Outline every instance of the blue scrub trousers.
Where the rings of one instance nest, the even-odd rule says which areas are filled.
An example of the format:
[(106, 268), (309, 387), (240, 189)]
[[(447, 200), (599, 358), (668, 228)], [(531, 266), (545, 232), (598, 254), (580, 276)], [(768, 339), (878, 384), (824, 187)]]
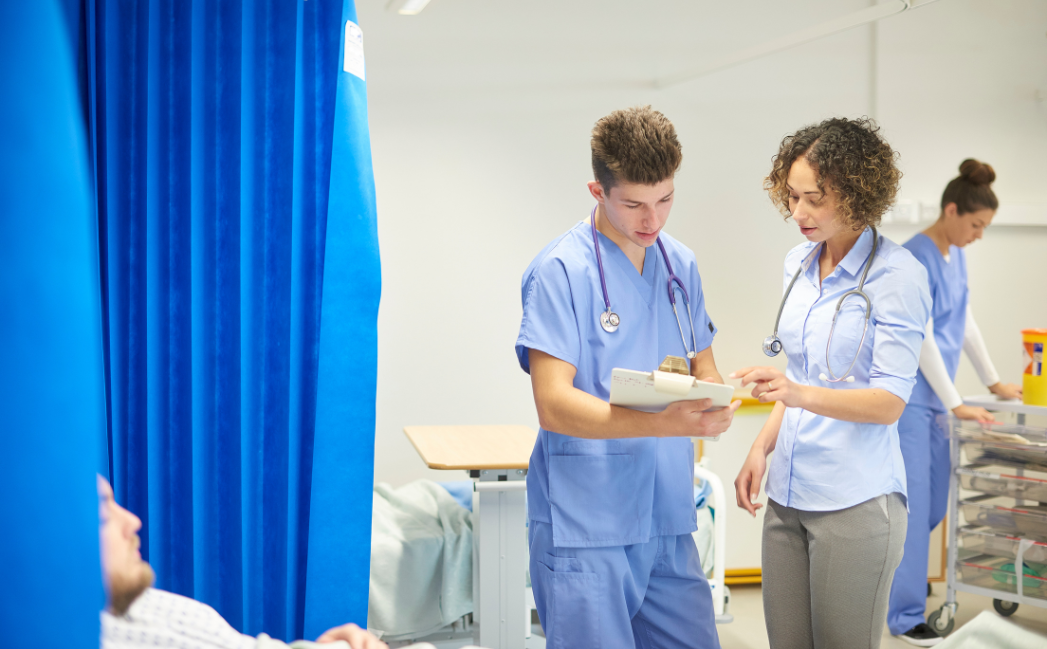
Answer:
[(947, 508), (950, 461), (948, 439), (936, 420), (943, 412), (917, 405), (907, 405), (898, 423), (900, 443), (906, 471), (909, 514), (903, 558), (895, 574), (890, 594), (887, 625), (893, 635), (902, 634), (919, 624), (925, 622), (929, 541), (930, 533), (944, 518)]
[(701, 568), (699, 555), (691, 534), (653, 537), (647, 543), (624, 546), (585, 548), (554, 547), (551, 525), (531, 520), (529, 524), (531, 582), (536, 606), (549, 649), (682, 648), (719, 649), (710, 586)]

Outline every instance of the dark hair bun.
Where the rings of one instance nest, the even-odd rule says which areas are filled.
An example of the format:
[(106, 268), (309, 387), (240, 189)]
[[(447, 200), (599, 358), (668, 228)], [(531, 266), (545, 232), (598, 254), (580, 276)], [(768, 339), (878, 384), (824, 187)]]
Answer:
[(996, 176), (992, 166), (974, 159), (965, 159), (959, 167), (961, 179), (976, 185), (989, 185), (994, 181)]

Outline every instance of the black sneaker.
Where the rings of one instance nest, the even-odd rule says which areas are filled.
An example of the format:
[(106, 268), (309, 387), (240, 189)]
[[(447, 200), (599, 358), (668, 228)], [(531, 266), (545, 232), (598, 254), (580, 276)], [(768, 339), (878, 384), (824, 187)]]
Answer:
[(903, 634), (896, 636), (902, 640), (916, 646), (923, 647), (931, 647), (943, 641), (943, 638), (928, 625), (925, 623), (920, 623)]

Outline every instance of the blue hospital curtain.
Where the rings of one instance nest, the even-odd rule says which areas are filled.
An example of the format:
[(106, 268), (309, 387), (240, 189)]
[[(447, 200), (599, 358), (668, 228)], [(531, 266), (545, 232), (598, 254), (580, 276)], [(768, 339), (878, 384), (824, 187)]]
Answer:
[(157, 572), (157, 586), (213, 605), (233, 626), (251, 635), (264, 632), (281, 639), (313, 638), (331, 625), (366, 622), (373, 467), (377, 313), (380, 277), (364, 80), (341, 70), (346, 21), (357, 21), (352, 0), (86, 0), (86, 51), (98, 217), (106, 252), (103, 266), (113, 482), (117, 499), (143, 519), (143, 553)]
[(5, 647), (56, 647), (83, 649), (98, 648), (99, 612), (104, 604), (100, 565), (96, 473), (104, 469), (101, 453), (105, 432), (98, 242), (97, 229), (90, 197), (90, 178), (83, 117), (77, 93), (75, 57), (63, 11), (55, 0), (0, 3), (0, 319), (0, 477), (0, 643)]

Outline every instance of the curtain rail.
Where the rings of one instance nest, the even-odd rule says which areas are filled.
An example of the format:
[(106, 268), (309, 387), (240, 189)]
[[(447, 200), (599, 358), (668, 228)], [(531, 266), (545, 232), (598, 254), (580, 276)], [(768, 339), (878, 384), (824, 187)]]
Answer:
[(800, 45), (895, 15), (936, 2), (938, 0), (892, 0), (808, 28), (797, 31), (759, 45), (744, 49), (700, 67), (660, 77), (655, 82), (656, 87), (663, 88), (675, 85), (727, 69)]

